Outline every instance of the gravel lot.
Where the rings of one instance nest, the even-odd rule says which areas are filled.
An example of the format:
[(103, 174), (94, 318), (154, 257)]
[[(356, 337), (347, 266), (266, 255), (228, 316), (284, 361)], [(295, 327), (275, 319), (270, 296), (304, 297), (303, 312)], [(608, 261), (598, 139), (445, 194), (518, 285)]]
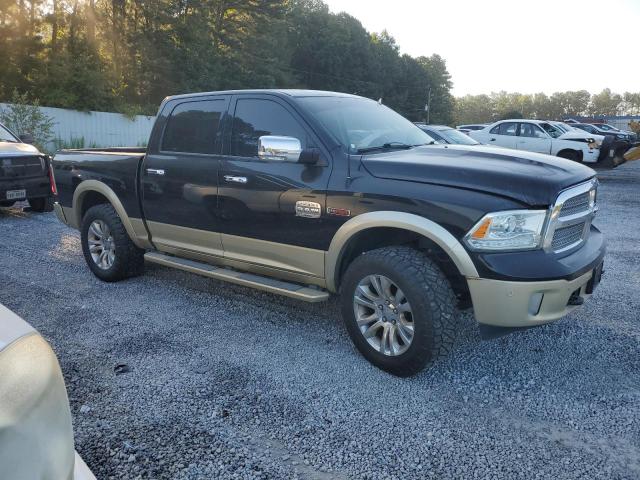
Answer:
[(640, 471), (640, 161), (601, 173), (600, 212), (595, 223), (607, 233), (609, 242), (605, 278), (590, 303), (558, 323), (491, 341), (481, 341), (470, 316), (462, 317), (456, 350), (431, 370), (411, 379), (397, 379), (372, 367), (355, 351), (342, 325), (336, 303), (311, 305), (151, 265), (144, 276), (117, 284), (100, 283), (85, 266), (76, 232), (59, 223), (53, 214), (38, 215), (15, 208), (0, 211), (0, 300), (40, 330), (57, 352), (67, 383), (75, 426), (76, 447), (99, 479), (196, 479), (235, 478), (370, 479), (455, 478), (528, 479), (540, 478), (639, 479)]

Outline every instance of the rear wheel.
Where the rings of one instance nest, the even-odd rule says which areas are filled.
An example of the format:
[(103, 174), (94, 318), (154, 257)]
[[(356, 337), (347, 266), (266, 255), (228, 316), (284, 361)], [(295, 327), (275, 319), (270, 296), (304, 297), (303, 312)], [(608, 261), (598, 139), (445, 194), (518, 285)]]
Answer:
[(141, 274), (144, 269), (144, 251), (133, 244), (120, 218), (113, 207), (109, 204), (102, 204), (91, 207), (86, 213), (81, 224), (81, 238), (83, 253), (88, 266), (97, 277), (108, 282), (116, 281)]
[(53, 211), (53, 197), (41, 197), (39, 198), (29, 198), (28, 202), (32, 210), (40, 213)]
[(346, 271), (341, 288), (342, 313), (348, 333), (358, 350), (374, 365), (397, 376), (409, 376), (418, 373), (451, 348), (456, 334), (457, 301), (447, 279), (434, 262), (422, 252), (408, 247), (388, 247), (365, 253), (353, 261)]

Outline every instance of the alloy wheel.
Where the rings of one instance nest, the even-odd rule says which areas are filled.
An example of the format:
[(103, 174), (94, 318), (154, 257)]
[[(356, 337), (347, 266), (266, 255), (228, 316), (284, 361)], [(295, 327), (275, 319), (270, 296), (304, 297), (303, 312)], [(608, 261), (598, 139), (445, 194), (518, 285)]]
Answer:
[(355, 316), (358, 328), (371, 347), (380, 353), (389, 356), (397, 356), (403, 354), (410, 346), (414, 336), (414, 324), (411, 306), (402, 290), (390, 279), (383, 275), (369, 275), (358, 283), (354, 295), (353, 304)]

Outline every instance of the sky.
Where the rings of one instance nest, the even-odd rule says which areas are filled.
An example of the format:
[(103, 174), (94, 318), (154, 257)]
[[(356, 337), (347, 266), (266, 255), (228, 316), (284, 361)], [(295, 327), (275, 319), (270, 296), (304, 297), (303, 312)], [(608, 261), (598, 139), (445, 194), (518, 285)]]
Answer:
[(385, 29), (395, 38), (402, 52), (414, 56), (438, 54), (445, 59), (453, 81), (453, 94), (458, 96), (504, 90), (511, 92), (534, 93), (585, 89), (595, 94), (606, 87), (617, 93), (640, 91), (640, 0), (535, 0), (526, 2), (513, 0), (325, 0), (332, 12), (346, 12), (355, 17), (371, 32), (379, 32)]

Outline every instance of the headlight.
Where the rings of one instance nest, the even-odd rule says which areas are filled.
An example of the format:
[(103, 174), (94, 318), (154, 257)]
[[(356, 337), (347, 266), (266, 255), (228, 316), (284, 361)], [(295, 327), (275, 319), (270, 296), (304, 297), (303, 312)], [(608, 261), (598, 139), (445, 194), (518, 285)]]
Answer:
[(484, 216), (465, 236), (465, 240), (468, 246), (475, 250), (486, 250), (490, 251), (503, 250), (534, 249), (540, 247), (542, 232), (547, 214), (547, 210), (514, 210), (491, 213)]

